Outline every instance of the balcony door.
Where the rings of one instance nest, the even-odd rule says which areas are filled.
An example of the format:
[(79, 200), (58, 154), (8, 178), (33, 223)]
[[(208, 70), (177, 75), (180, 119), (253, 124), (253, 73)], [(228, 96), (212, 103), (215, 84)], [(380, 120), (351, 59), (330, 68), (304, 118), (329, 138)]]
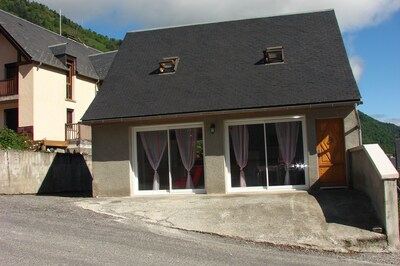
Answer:
[(67, 114), (66, 118), (67, 124), (72, 124), (73, 122), (73, 114), (74, 110), (72, 109), (67, 109)]
[(306, 147), (303, 135), (303, 126), (304, 122), (302, 118), (293, 118), (290, 117), (271, 120), (260, 120), (228, 121), (226, 130), (227, 148), (226, 155), (228, 158), (228, 186), (230, 182), (230, 191), (262, 191), (268, 189), (303, 189), (307, 187), (307, 164), (305, 151)]
[(6, 127), (15, 131), (16, 132), (17, 132), (18, 126), (18, 108), (14, 108), (12, 109), (5, 109), (4, 111), (5, 123), (5, 127)]
[(10, 64), (6, 64), (5, 67), (5, 73), (6, 79), (16, 79), (18, 76), (18, 66), (14, 63)]
[(134, 154), (135, 167), (134, 171), (135, 193), (204, 193), (204, 178), (203, 155), (203, 129), (201, 124), (176, 125), (153, 127), (136, 128), (134, 134)]

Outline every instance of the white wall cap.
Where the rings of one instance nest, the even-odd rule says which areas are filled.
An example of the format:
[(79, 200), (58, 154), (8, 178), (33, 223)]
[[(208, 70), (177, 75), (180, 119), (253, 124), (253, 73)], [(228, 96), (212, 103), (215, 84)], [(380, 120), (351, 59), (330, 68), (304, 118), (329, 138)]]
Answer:
[(363, 148), (366, 152), (368, 156), (374, 164), (375, 169), (376, 169), (383, 179), (397, 179), (399, 178), (399, 174), (387, 156), (378, 144), (365, 144), (367, 145), (363, 145)]

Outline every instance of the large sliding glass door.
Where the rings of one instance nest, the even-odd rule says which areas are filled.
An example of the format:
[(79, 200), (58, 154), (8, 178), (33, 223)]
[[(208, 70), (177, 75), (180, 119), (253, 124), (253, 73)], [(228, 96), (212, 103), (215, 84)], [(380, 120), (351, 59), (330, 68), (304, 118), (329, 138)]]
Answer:
[(304, 151), (303, 126), (302, 120), (287, 121), (271, 122), (267, 121), (239, 122), (228, 122), (227, 132), (229, 141), (229, 179), (232, 190), (252, 190), (274, 188), (298, 188), (306, 186), (306, 164)]
[(137, 128), (134, 132), (134, 146), (135, 162), (134, 176), (135, 192), (161, 193), (166, 192), (204, 192), (204, 177), (203, 154), (203, 134), (201, 126), (191, 125), (193, 126), (172, 126), (161, 128)]

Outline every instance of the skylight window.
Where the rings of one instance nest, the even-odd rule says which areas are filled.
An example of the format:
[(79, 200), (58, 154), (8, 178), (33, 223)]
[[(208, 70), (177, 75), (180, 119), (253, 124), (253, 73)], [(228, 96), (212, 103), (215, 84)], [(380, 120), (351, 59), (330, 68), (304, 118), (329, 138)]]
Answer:
[(176, 72), (179, 59), (178, 57), (171, 57), (169, 58), (163, 58), (163, 59), (159, 61), (159, 74), (173, 73)]
[(264, 59), (266, 64), (282, 63), (284, 62), (283, 47), (281, 46), (277, 47), (270, 47), (265, 50), (264, 51)]

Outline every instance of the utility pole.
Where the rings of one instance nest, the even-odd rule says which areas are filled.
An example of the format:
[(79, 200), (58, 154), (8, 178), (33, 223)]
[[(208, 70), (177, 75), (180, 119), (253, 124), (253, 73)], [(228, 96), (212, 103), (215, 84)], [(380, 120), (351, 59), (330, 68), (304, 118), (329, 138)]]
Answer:
[(59, 33), (61, 37), (62, 34), (62, 16), (61, 9), (60, 7), (59, 18), (59, 30), (60, 32)]

